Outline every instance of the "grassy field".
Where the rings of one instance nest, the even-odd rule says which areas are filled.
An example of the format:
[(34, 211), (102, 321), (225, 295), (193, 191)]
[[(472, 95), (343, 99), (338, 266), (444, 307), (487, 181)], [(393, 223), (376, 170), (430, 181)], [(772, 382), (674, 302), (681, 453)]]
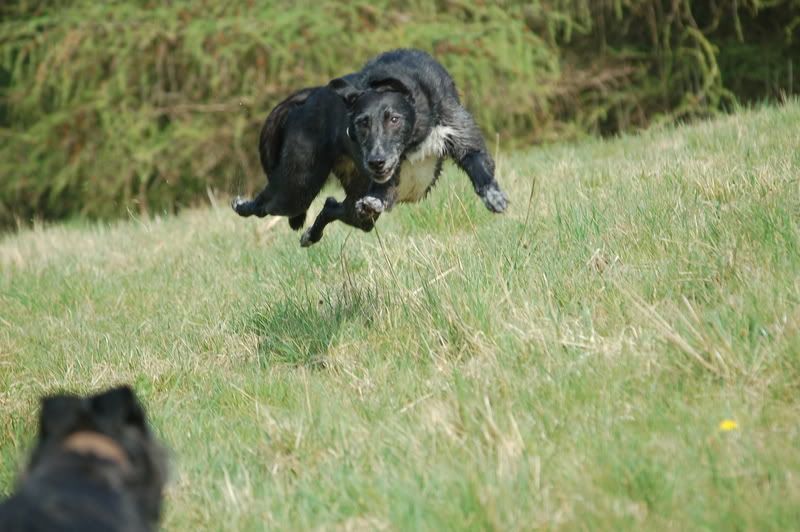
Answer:
[[(88, 391), (119, 382), (134, 382), (173, 458), (164, 528), (169, 530), (356, 529), (720, 529), (792, 529), (800, 520), (800, 102), (741, 113), (715, 121), (612, 140), (541, 148), (499, 157), (499, 176), (514, 202), (507, 216), (486, 213), (464, 176), (451, 166), (425, 204), (395, 209), (368, 235), (333, 224), (320, 244), (305, 251), (283, 220), (239, 219), (220, 198), (218, 207), (155, 220), (134, 220), (106, 225), (56, 225), (4, 237), (0, 246), (0, 493), (8, 492), (33, 436), (38, 395), (58, 389)], [(734, 430), (720, 430), (723, 419), (737, 422)]]

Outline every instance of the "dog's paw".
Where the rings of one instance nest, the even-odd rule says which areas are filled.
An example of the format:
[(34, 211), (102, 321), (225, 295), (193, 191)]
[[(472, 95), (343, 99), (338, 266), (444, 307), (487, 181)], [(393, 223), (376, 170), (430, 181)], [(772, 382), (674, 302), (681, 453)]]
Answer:
[(478, 192), (486, 207), (486, 208), (495, 213), (502, 213), (508, 208), (509, 201), (506, 195), (499, 187), (496, 183), (492, 183)]
[(383, 212), (385, 208), (384, 202), (377, 198), (371, 196), (367, 196), (358, 200), (355, 205), (356, 211), (359, 216), (363, 218), (375, 218)]
[(249, 200), (239, 196), (236, 196), (231, 202), (231, 208), (239, 214), (244, 215), (246, 210), (245, 205), (249, 203)]
[(301, 235), (300, 242), (301, 247), (309, 247), (318, 241), (320, 239), (314, 239), (310, 227)]

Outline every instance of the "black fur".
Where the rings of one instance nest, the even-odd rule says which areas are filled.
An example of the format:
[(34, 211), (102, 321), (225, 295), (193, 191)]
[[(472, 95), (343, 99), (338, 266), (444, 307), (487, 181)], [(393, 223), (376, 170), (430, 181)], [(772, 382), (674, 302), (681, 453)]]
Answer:
[[(327, 86), (301, 90), (289, 97), (271, 112), (262, 129), (260, 145), (261, 162), (268, 179), (267, 187), (253, 200), (235, 199), (231, 206), (242, 216), (280, 215), (289, 217), (292, 228), (299, 229), (304, 223), (307, 209), (332, 172), (342, 184), (347, 197), (341, 202), (329, 197), (313, 224), (303, 235), (301, 242), (304, 247), (320, 240), (326, 225), (336, 219), (369, 232), (380, 214), (399, 201), (419, 201), (438, 178), (443, 158), (450, 158), (468, 174), (477, 193), (491, 212), (503, 212), (509, 203), (494, 177), (494, 164), (479, 130), (472, 117), (460, 103), (453, 80), (442, 66), (424, 51), (400, 49), (382, 54), (371, 60), (358, 72), (331, 81)], [(434, 163), (423, 168), (430, 174), (420, 182), (424, 189), (411, 191), (402, 170), (427, 159), (421, 156), (436, 147), (429, 155)], [(423, 170), (415, 170), (413, 175), (421, 175)]]
[[(121, 387), (88, 397), (61, 395), (44, 398), (42, 403), (38, 441), (14, 494), (0, 505), (0, 531), (149, 531), (157, 528), (161, 510), (166, 469), (162, 448), (155, 442), (146, 423), (145, 415), (132, 390), (127, 387)], [(86, 449), (71, 447), (68, 442), (77, 435), (106, 442), (117, 451), (124, 462), (119, 462)]]

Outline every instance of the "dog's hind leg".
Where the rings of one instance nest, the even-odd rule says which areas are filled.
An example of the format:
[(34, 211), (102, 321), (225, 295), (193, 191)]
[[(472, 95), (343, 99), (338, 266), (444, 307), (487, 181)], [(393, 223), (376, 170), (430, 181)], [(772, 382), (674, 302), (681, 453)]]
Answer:
[(366, 232), (368, 232), (372, 230), (379, 214), (366, 217), (360, 214), (356, 206), (357, 200), (348, 195), (342, 203), (331, 197), (327, 198), (323, 208), (315, 220), (311, 227), (306, 230), (301, 237), (301, 246), (307, 247), (317, 242), (322, 238), (325, 227), (330, 223), (337, 220)]
[(239, 197), (234, 198), (231, 203), (231, 207), (242, 217), (256, 216), (263, 217), (272, 213), (268, 212), (269, 205), (274, 196), (273, 190), (268, 184), (254, 199), (250, 200)]
[(253, 216), (263, 217), (268, 215), (289, 217), (289, 225), (296, 230), (303, 226), (308, 208), (323, 186), (330, 171), (330, 164), (323, 161), (316, 161), (312, 166), (308, 166), (306, 162), (298, 162), (299, 154), (289, 153), (283, 158), (280, 166), (273, 170), (268, 185), (252, 200), (237, 198), (231, 204), (232, 208), (242, 217)]
[(479, 128), (468, 111), (459, 105), (455, 105), (450, 111), (446, 125), (450, 127), (452, 131), (447, 140), (447, 152), (455, 161), (457, 165), (466, 172), (472, 183), (475, 191), (490, 211), (497, 213), (505, 211), (508, 205), (508, 200), (506, 195), (500, 188), (494, 174), (495, 164), (488, 151)]
[(333, 197), (328, 197), (325, 202), (323, 208), (317, 216), (312, 225), (301, 236), (300, 242), (302, 247), (308, 247), (317, 242), (322, 238), (324, 229), (329, 223), (342, 218), (344, 211), (343, 204), (339, 202)]
[(307, 213), (303, 212), (304, 213), (288, 218), (290, 228), (296, 231), (302, 228), (305, 222)]
[(308, 207), (321, 186), (312, 186), (306, 189), (298, 190), (284, 190), (277, 193), (272, 192), (274, 188), (269, 185), (252, 200), (246, 200), (242, 198), (237, 198), (232, 201), (231, 206), (240, 216), (246, 217), (251, 216), (264, 217), (268, 215), (288, 217), (290, 226), (296, 230), (300, 229), (304, 224)]

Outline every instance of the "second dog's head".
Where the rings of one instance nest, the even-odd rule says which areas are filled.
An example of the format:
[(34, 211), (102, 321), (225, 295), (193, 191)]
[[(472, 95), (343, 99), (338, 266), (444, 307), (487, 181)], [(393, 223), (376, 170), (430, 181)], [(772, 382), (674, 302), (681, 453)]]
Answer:
[(361, 167), (369, 173), (371, 179), (378, 183), (384, 183), (390, 180), (400, 165), (404, 153), (413, 138), (416, 117), (413, 94), (406, 84), (397, 79), (389, 78), (373, 82), (367, 90), (358, 89), (345, 79), (337, 78), (329, 82), (329, 87), (342, 97), (348, 107), (349, 115), (348, 135), (360, 148), (362, 160)]
[(144, 412), (131, 388), (123, 385), (92, 396), (81, 396), (62, 394), (42, 398), (38, 440), (24, 476), (47, 474), (50, 465), (71, 454), (84, 455), (93, 455), (109, 464), (124, 487), (134, 498), (140, 514), (154, 526), (159, 520), (166, 476), (166, 464), (164, 452), (151, 433), (146, 421)]

